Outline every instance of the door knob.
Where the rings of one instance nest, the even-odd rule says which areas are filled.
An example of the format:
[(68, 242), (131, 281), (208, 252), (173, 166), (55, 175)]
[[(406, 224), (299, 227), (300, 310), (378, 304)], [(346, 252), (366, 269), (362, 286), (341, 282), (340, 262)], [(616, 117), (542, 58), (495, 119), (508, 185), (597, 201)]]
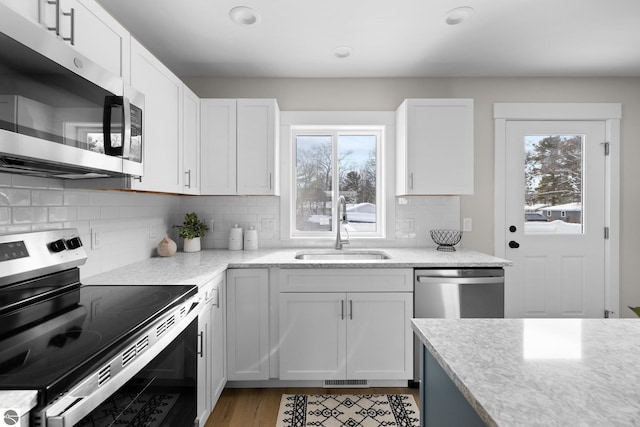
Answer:
[(519, 246), (520, 246), (518, 242), (512, 240), (512, 241), (509, 242), (508, 245), (510, 248), (515, 249), (519, 248)]
[(509, 231), (513, 233), (517, 231), (517, 230), (516, 226), (512, 225), (509, 227)]

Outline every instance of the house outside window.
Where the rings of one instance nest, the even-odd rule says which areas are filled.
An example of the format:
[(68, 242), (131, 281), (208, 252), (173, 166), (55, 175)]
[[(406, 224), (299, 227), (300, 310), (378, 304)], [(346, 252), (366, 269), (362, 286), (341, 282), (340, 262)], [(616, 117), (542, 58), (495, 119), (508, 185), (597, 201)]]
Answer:
[(382, 188), (382, 168), (380, 157), (384, 143), (384, 130), (379, 127), (339, 126), (341, 127), (294, 128), (292, 132), (292, 164), (291, 237), (334, 237), (337, 220), (336, 204), (339, 196), (344, 196), (347, 203), (347, 216), (350, 223), (346, 226), (351, 238), (366, 237), (384, 237), (385, 233), (383, 193)]

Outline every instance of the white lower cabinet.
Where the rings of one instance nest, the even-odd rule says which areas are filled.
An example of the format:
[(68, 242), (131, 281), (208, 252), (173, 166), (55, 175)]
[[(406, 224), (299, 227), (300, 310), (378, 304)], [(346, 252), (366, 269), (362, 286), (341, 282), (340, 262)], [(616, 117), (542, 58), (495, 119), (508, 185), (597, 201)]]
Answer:
[[(281, 380), (400, 380), (411, 379), (413, 374), (413, 337), (410, 323), (413, 313), (413, 293), (405, 289), (398, 289), (404, 292), (368, 292), (365, 283), (356, 271), (327, 271), (326, 286), (338, 289), (342, 282), (346, 290), (361, 286), (362, 291), (352, 292), (317, 292), (314, 283), (321, 283), (323, 272), (281, 270), (281, 282), (291, 284), (283, 287), (290, 289), (298, 287), (305, 292), (281, 292), (279, 296), (280, 345), (279, 376)], [(395, 276), (397, 283), (406, 283), (407, 274), (400, 270)], [(385, 270), (380, 272), (392, 278), (392, 270)]]
[(225, 294), (225, 277), (223, 273), (203, 286), (199, 291), (203, 296), (202, 300), (204, 305), (198, 319), (199, 331), (198, 355), (197, 416), (199, 423), (199, 427), (203, 427), (216, 404), (226, 383), (226, 341)]
[(268, 269), (229, 269), (227, 273), (227, 340), (228, 380), (233, 381), (256, 380), (267, 380), (269, 376), (269, 282)]

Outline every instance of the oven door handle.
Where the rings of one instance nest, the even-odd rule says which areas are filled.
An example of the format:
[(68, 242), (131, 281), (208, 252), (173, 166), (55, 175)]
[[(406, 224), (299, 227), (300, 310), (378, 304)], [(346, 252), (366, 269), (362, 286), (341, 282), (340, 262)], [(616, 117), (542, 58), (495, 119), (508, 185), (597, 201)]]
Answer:
[(142, 353), (94, 392), (88, 392), (94, 388), (98, 379), (98, 372), (94, 373), (73, 388), (60, 399), (45, 409), (47, 427), (70, 427), (75, 425), (124, 385), (159, 354), (193, 322), (197, 320), (199, 310), (195, 309), (196, 305), (191, 305), (186, 315), (155, 342)]

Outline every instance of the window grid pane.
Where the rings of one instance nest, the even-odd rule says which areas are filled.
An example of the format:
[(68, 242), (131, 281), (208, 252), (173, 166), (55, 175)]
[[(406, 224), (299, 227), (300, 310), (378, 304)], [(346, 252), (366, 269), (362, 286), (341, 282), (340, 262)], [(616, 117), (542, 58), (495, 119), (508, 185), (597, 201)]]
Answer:
[(584, 221), (582, 210), (583, 194), (583, 157), (584, 135), (529, 135), (524, 138), (525, 156), (524, 172), (525, 182), (525, 204), (524, 208), (525, 234), (582, 234)]
[(296, 207), (295, 211), (297, 231), (331, 231), (331, 222), (333, 201), (332, 200), (332, 178), (333, 170), (332, 135), (298, 135), (296, 139)]
[(350, 232), (374, 232), (378, 230), (376, 217), (377, 211), (376, 203), (377, 175), (377, 158), (376, 154), (377, 140), (376, 135), (339, 135), (338, 139), (339, 187), (339, 194), (346, 197), (347, 207), (347, 214), (349, 222), (348, 228)]

